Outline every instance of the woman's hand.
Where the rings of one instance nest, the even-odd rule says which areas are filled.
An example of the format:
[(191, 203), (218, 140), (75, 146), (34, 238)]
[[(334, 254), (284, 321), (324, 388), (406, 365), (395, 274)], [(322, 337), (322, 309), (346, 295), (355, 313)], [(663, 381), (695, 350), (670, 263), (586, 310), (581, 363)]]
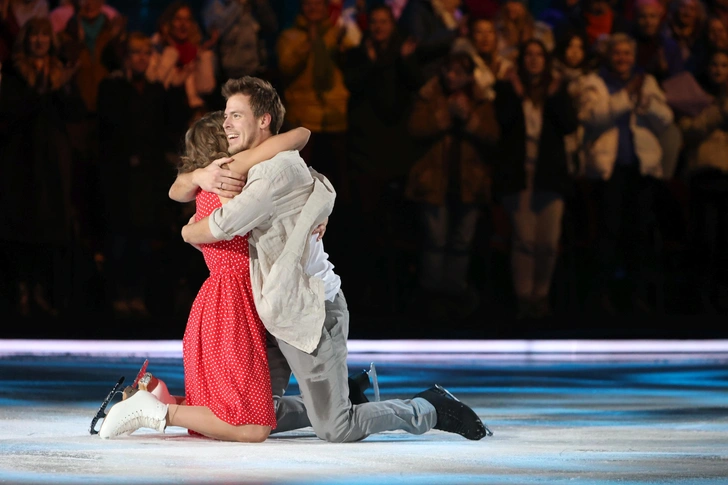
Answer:
[(316, 227), (313, 232), (312, 235), (318, 235), (317, 239), (315, 240), (320, 241), (321, 241), (326, 231), (326, 229), (328, 221), (328, 216), (322, 223), (317, 226)]
[(225, 165), (233, 160), (231, 157), (224, 157), (214, 161), (204, 168), (196, 170), (194, 173), (195, 178), (194, 181), (201, 189), (218, 195), (227, 198), (233, 198), (241, 192), (245, 184), (246, 178), (245, 176), (228, 169)]

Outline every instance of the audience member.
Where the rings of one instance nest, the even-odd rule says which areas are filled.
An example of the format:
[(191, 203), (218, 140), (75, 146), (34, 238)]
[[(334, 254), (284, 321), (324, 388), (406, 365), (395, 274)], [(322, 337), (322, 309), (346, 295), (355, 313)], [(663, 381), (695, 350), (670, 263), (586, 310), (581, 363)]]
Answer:
[(549, 53), (553, 50), (555, 42), (551, 28), (547, 23), (536, 20), (528, 10), (525, 0), (506, 0), (499, 11), (495, 20), (495, 25), (498, 32), (498, 38), (499, 52), (501, 56), (515, 62), (519, 55), (519, 47), (528, 41), (533, 39), (541, 41)]
[(673, 121), (673, 115), (655, 78), (638, 70), (636, 66), (636, 42), (626, 34), (618, 33), (611, 37), (607, 46), (608, 64), (601, 67), (597, 74), (590, 74), (584, 80), (579, 117), (585, 127), (586, 165), (587, 175), (595, 179), (599, 213), (597, 253), (598, 267), (594, 296), (604, 312), (615, 313), (616, 309), (609, 291), (612, 282), (621, 266), (618, 257), (621, 253), (624, 257), (622, 262), (628, 273), (633, 307), (638, 312), (649, 311), (646, 265), (649, 254), (650, 232), (653, 226), (654, 179), (663, 177), (662, 150), (658, 137)]
[(347, 110), (349, 92), (345, 85), (341, 69), (343, 53), (354, 46), (347, 43), (342, 29), (329, 21), (328, 0), (301, 0), (301, 12), (294, 26), (281, 32), (277, 46), (279, 69), (286, 107), (286, 123), (291, 127), (302, 126), (312, 131), (310, 141), (303, 150), (302, 157), (330, 179), (337, 188), (337, 202), (344, 203), (349, 199), (346, 164)]
[(496, 96), (493, 87), (496, 81), (505, 79), (507, 74), (515, 66), (510, 60), (501, 56), (498, 50), (498, 38), (493, 21), (482, 18), (475, 18), (470, 21), (467, 36), (456, 39), (452, 47), (453, 52), (465, 52), (472, 56), (475, 63), (475, 81), (491, 100)]
[[(406, 197), (417, 204), (416, 209), (422, 230), (418, 284), (421, 293), (416, 302), (427, 315), (442, 318), (444, 314), (466, 316), (478, 305), (477, 293), (471, 283), (470, 274), (472, 245), (482, 205), (489, 199), (490, 186), (489, 174), (482, 158), (486, 145), (494, 146), (500, 134), (492, 101), (488, 100), (474, 79), (475, 63), (470, 55), (462, 53), (451, 53), (443, 64), (440, 75), (433, 77), (420, 89), (409, 119), (409, 129), (422, 154), (411, 169), (406, 188)], [(440, 307), (442, 301), (433, 297), (444, 294), (452, 306)]]
[(270, 78), (267, 47), (264, 41), (264, 36), (278, 31), (277, 17), (268, 0), (205, 0), (202, 10), (203, 24), (211, 38), (218, 37), (216, 56), (220, 83), (224, 83), (227, 79), (241, 77), (245, 75)]
[(389, 295), (380, 293), (379, 298), (370, 298), (373, 293), (392, 289), (379, 284), (370, 268), (382, 266), (391, 255), (390, 247), (396, 234), (402, 234), (398, 214), (405, 178), (411, 166), (413, 147), (407, 129), (407, 118), (417, 86), (417, 66), (413, 54), (415, 46), (413, 41), (403, 39), (399, 33), (391, 9), (385, 5), (371, 8), (363, 42), (348, 52), (344, 72), (344, 79), (350, 94), (347, 111), (348, 117), (348, 163), (355, 215), (350, 222), (353, 246), (348, 249), (358, 255), (352, 262), (362, 288), (356, 295), (374, 302), (369, 306), (373, 311), (378, 305), (391, 301)]
[(66, 123), (85, 115), (83, 102), (73, 80), (75, 69), (66, 67), (57, 54), (57, 45), (48, 17), (32, 17), (25, 22), (18, 35), (13, 56), (15, 74), (3, 76), (0, 92), (0, 169), (0, 200), (4, 213), (3, 222), (0, 226), (0, 239), (5, 257), (11, 268), (6, 275), (13, 283), (12, 293), (16, 312), (21, 316), (55, 316), (68, 308), (72, 272), (68, 264), (72, 259), (70, 255), (75, 237), (74, 229), (78, 222), (74, 217), (76, 211), (71, 197), (72, 187), (77, 181), (72, 179), (74, 161)]
[[(559, 77), (565, 86), (573, 105), (577, 110), (581, 95), (582, 83), (585, 76), (594, 70), (593, 57), (589, 55), (589, 47), (586, 34), (578, 30), (574, 30), (564, 34), (557, 44), (554, 53), (553, 63), (554, 75)], [(566, 135), (564, 141), (565, 145), (568, 170), (570, 174), (578, 176), (583, 174), (584, 164), (582, 147), (583, 137), (583, 128), (580, 124), (575, 131)]]
[(147, 80), (146, 75), (152, 54), (151, 40), (143, 33), (133, 32), (127, 37), (124, 56), (124, 68), (114, 72), (100, 83), (98, 99), (99, 143), (99, 172), (103, 191), (105, 231), (105, 274), (108, 285), (107, 295), (117, 316), (129, 316), (132, 312), (144, 317), (148, 314), (146, 302), (148, 277), (158, 248), (166, 247), (171, 239), (176, 242), (174, 211), (178, 209), (165, 194), (174, 179), (175, 170), (167, 161), (164, 153), (176, 151), (179, 141), (172, 136), (177, 131), (161, 128), (173, 126), (173, 120), (190, 119), (183, 86), (171, 86), (167, 89), (159, 82)]
[[(61, 0), (57, 6), (50, 11), (49, 16), (55, 33), (57, 34), (61, 32), (65, 29), (68, 22), (76, 13), (78, 11), (80, 0)], [(118, 10), (104, 2), (101, 8), (103, 14), (111, 20), (120, 15), (119, 14)]]
[(565, 198), (572, 190), (568, 172), (564, 141), (565, 136), (575, 131), (577, 127), (576, 111), (565, 85), (560, 78), (553, 75), (551, 57), (542, 42), (533, 39), (523, 44), (516, 69), (512, 73), (509, 80), (498, 82), (496, 90), (496, 111), (502, 134), (499, 143), (497, 169), (495, 173), (494, 190), (510, 217), (512, 230), (511, 241), (511, 273), (514, 292), (517, 299), (517, 318), (542, 318), (551, 315), (550, 291), (552, 279), (558, 255)]
[(703, 310), (713, 314), (717, 310), (728, 311), (728, 211), (728, 125), (728, 51), (716, 51), (711, 58), (708, 70), (711, 83), (715, 86), (715, 103), (695, 117), (680, 119), (680, 125), (686, 134), (688, 164), (687, 173), (690, 185), (690, 211), (692, 223), (692, 240), (691, 255), (695, 263), (694, 281), (699, 292)]
[(213, 35), (209, 40), (203, 41), (202, 33), (194, 15), (191, 5), (186, 0), (176, 0), (168, 5), (159, 20), (159, 28), (152, 38), (153, 46), (152, 58), (147, 73), (148, 80), (161, 82), (166, 88), (171, 85), (183, 83), (186, 91), (188, 105), (198, 116), (209, 109), (205, 97), (214, 92), (217, 85), (215, 74), (215, 57), (211, 47), (217, 42), (217, 35)]
[(409, 0), (399, 19), (399, 27), (405, 36), (412, 38), (417, 44), (416, 55), (421, 69), (420, 86), (439, 73), (442, 63), (449, 52), (454, 41), (459, 35), (463, 34), (466, 20), (461, 9), (462, 0)]

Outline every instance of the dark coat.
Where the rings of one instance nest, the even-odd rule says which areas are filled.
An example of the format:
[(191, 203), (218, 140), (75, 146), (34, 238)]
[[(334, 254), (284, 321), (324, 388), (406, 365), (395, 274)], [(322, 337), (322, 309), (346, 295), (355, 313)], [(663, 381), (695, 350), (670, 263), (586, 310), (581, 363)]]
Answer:
[(73, 237), (74, 217), (72, 180), (74, 164), (70, 138), (66, 130), (66, 123), (85, 116), (85, 112), (80, 96), (73, 81), (56, 90), (50, 90), (40, 93), (23, 78), (19, 76), (3, 76), (0, 92), (0, 188), (0, 206), (3, 212), (3, 219), (0, 225), (0, 240), (46, 244), (68, 244)]
[(170, 217), (170, 202), (167, 193), (176, 175), (175, 167), (166, 159), (166, 152), (179, 153), (182, 141), (177, 132), (170, 129), (173, 122), (190, 119), (184, 89), (171, 87), (168, 91), (159, 83), (144, 82), (142, 91), (137, 90), (125, 76), (118, 72), (100, 82), (98, 100), (99, 140), (99, 168), (104, 196), (106, 230), (119, 232), (132, 231), (152, 231), (164, 228), (164, 218)]
[(348, 143), (351, 168), (356, 172), (388, 178), (405, 176), (413, 161), (411, 141), (407, 131), (407, 117), (411, 108), (417, 84), (415, 79), (417, 67), (413, 58), (402, 58), (400, 54), (401, 41), (393, 39), (386, 50), (379, 52), (375, 62), (370, 59), (363, 44), (347, 52), (345, 67), (343, 68), (345, 84), (350, 93), (348, 104)]
[[(554, 191), (564, 196), (570, 195), (572, 184), (568, 171), (564, 142), (564, 136), (575, 131), (578, 123), (575, 110), (566, 88), (563, 86), (545, 100), (543, 112), (543, 120), (536, 167), (534, 190)], [(498, 152), (494, 182), (494, 190), (496, 197), (517, 193), (526, 188), (525, 162), (526, 156), (526, 135), (525, 120), (522, 105), (522, 98), (518, 96), (510, 82), (500, 80), (496, 85), (496, 97), (495, 101), (496, 115), (501, 128), (501, 137), (498, 144)]]

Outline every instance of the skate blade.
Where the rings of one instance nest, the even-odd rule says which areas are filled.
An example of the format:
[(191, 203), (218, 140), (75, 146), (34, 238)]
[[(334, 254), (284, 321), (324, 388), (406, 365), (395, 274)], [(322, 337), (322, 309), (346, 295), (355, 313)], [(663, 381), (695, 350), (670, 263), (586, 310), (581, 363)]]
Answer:
[(145, 375), (148, 365), (148, 359), (145, 359), (135, 379), (131, 385), (132, 389), (133, 388), (137, 387), (138, 384), (140, 379)]
[(106, 408), (116, 394), (122, 392), (118, 389), (120, 389), (125, 379), (122, 375), (102, 403), (99, 409), (92, 419), (91, 424), (89, 428), (89, 433), (92, 435), (98, 434), (99, 431), (96, 429), (96, 425), (99, 420), (106, 417)]
[(374, 394), (374, 402), (380, 402), (380, 393), (377, 374), (375, 364), (372, 362), (370, 365), (370, 369), (368, 372), (369, 377), (371, 381), (372, 387)]

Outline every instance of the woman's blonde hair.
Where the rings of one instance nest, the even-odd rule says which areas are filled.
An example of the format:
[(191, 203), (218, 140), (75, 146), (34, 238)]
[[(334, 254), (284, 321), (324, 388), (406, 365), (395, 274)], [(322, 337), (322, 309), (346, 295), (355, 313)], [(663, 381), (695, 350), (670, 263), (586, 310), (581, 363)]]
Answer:
[(224, 116), (223, 111), (214, 111), (205, 114), (193, 123), (185, 135), (185, 153), (181, 157), (177, 169), (179, 174), (191, 172), (199, 168), (204, 168), (216, 159), (230, 156), (227, 152), (228, 144), (223, 127)]

